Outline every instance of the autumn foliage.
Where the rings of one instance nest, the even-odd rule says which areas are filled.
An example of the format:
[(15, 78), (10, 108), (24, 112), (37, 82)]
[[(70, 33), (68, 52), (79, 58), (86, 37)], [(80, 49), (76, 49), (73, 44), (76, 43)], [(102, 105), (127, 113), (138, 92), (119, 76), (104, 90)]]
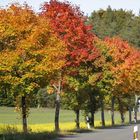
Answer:
[[(140, 55), (140, 51), (130, 45), (125, 41), (118, 37), (114, 38), (106, 38), (105, 41), (107, 43), (107, 47), (109, 50), (108, 52), (109, 54), (112, 58), (112, 65), (111, 65), (113, 73), (115, 79), (114, 81), (114, 85), (116, 92), (124, 94), (125, 93), (133, 94), (135, 93), (134, 91), (139, 87), (138, 84), (139, 83), (137, 80), (137, 86), (136, 84), (134, 88), (134, 84), (131, 83), (133, 83), (132, 80), (133, 77), (131, 73), (133, 73), (134, 72), (138, 77), (138, 69), (136, 70), (135, 68), (135, 73), (133, 68), (137, 66), (137, 64), (133, 64), (138, 62)], [(135, 81), (134, 78), (133, 80)]]
[(24, 80), (29, 77), (33, 79), (35, 79), (32, 77), (34, 77), (38, 78), (35, 76), (36, 74), (41, 77), (42, 74), (52, 73), (56, 71), (62, 67), (65, 63), (65, 62), (64, 58), (67, 51), (65, 46), (63, 42), (56, 38), (51, 32), (51, 30), (49, 26), (45, 21), (44, 25), (44, 20), (37, 17), (29, 7), (20, 7), (13, 5), (6, 11), (7, 10), (1, 10), (1, 43), (3, 43), (1, 50), (0, 61), (1, 69), (3, 72), (7, 71), (12, 76), (10, 77), (15, 77), (14, 79), (18, 78), (18, 82), (19, 84), (20, 79), (25, 78)]
[[(57, 92), (57, 102), (60, 98), (60, 94), (63, 89), (63, 94), (67, 93), (76, 94), (66, 96), (64, 97), (74, 98), (74, 106), (78, 96), (80, 100), (79, 110), (81, 106), (87, 106), (82, 104), (85, 99), (90, 100), (85, 103), (91, 102), (90, 96), (94, 97), (95, 93), (99, 93), (101, 97), (108, 95), (119, 97), (122, 95), (129, 95), (140, 94), (140, 50), (118, 37), (111, 38), (107, 37), (103, 40), (100, 39), (91, 32), (91, 26), (86, 24), (86, 18), (78, 7), (68, 2), (60, 2), (56, 0), (52, 0), (46, 3), (42, 6), (42, 10), (40, 14), (36, 14), (27, 4), (21, 6), (17, 4), (12, 4), (8, 9), (0, 9), (0, 87), (10, 88), (12, 96), (14, 96), (16, 101), (17, 98), (25, 97), (24, 99), (32, 100), (32, 96), (37, 93), (39, 88), (48, 86), (50, 94)], [(22, 107), (21, 103), (15, 105)], [(86, 98), (87, 93), (90, 93), (88, 98)], [(60, 101), (59, 104), (58, 113), (60, 108)], [(26, 110), (23, 115), (27, 115)], [(91, 93), (95, 90), (94, 94)]]
[[(67, 53), (67, 49), (65, 44), (58, 38), (53, 34), (49, 25), (46, 20), (38, 16), (26, 5), (22, 7), (18, 5), (12, 5), (6, 10), (1, 10), (1, 18), (0, 25), (1, 33), (0, 38), (1, 42), (0, 59), (0, 74), (1, 78), (0, 83), (9, 84), (12, 88), (12, 92), (15, 97), (15, 99), (20, 98), (22, 99), (22, 105), (20, 102), (16, 104), (18, 107), (22, 107), (23, 120), (26, 119), (28, 109), (25, 105), (28, 99), (32, 99), (32, 95), (41, 87), (44, 87), (52, 78), (58, 74), (56, 74), (65, 64), (65, 56)], [(24, 126), (24, 132), (28, 131), (26, 125), (22, 125)], [(23, 123), (25, 122), (27, 121), (23, 121)]]
[(64, 41), (67, 46), (68, 51), (68, 55), (66, 56), (67, 64), (65, 65), (79, 65), (80, 62), (84, 62), (94, 60), (98, 55), (97, 51), (93, 42), (95, 38), (95, 35), (90, 32), (91, 28), (90, 26), (85, 24), (86, 18), (83, 14), (79, 9), (80, 8), (72, 5), (68, 2), (60, 2), (56, 0), (52, 0), (48, 3), (45, 3), (42, 8), (41, 16), (45, 17), (50, 23), (51, 28), (52, 27), (54, 34), (56, 34), (58, 38), (59, 38)]

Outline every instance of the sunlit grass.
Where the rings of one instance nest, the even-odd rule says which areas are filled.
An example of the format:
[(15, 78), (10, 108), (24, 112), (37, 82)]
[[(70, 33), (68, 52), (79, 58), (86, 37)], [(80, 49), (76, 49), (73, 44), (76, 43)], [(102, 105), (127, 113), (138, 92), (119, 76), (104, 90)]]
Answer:
[[(55, 130), (54, 132), (54, 123), (42, 124), (36, 124), (28, 125), (28, 132), (30, 133), (24, 134), (22, 130), (22, 125), (10, 125), (0, 124), (0, 140), (2, 137), (2, 140), (50, 140), (57, 139), (58, 137), (72, 134), (86, 132), (90, 132), (95, 130), (92, 128), (89, 130), (87, 127), (85, 122), (81, 122), (80, 124), (80, 128), (82, 129), (76, 129), (75, 127), (75, 123), (73, 122), (63, 122), (65, 123), (60, 123), (60, 130), (61, 130), (58, 134)], [(95, 121), (95, 127), (99, 127), (101, 126), (101, 122), (99, 121)], [(110, 126), (111, 122), (110, 121), (106, 121), (106, 126)]]
[[(54, 130), (54, 125), (53, 123), (50, 123), (46, 124), (33, 124), (28, 126), (29, 133), (30, 132), (45, 132), (45, 131), (49, 132), (53, 132)], [(22, 125), (10, 125), (0, 124), (0, 132), (3, 133), (5, 131), (22, 132)], [(75, 125), (77, 125), (73, 122), (68, 122), (66, 123), (60, 123), (60, 130), (63, 131), (68, 131), (76, 129)], [(87, 124), (85, 122), (81, 122), (80, 124), (80, 128), (83, 129), (87, 129)], [(95, 127), (99, 127), (101, 126), (101, 122), (99, 121), (95, 121)], [(110, 126), (111, 124), (111, 122), (110, 121), (106, 121), (106, 126)], [(116, 124), (118, 124), (117, 122)]]

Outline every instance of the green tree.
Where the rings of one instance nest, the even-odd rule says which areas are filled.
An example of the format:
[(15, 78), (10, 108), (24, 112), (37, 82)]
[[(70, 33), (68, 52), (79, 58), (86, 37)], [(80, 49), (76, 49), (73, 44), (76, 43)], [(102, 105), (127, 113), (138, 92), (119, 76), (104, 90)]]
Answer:
[(76, 128), (79, 129), (80, 127), (80, 110), (84, 109), (83, 108), (84, 102), (85, 104), (86, 93), (84, 92), (82, 92), (82, 83), (80, 83), (79, 79), (74, 77), (67, 76), (66, 78), (66, 82), (64, 86), (64, 93), (62, 97), (62, 102), (63, 106), (67, 109), (70, 109), (74, 111), (76, 115), (75, 124), (76, 122)]
[(109, 6), (106, 10), (100, 9), (102, 10), (94, 11), (92, 12), (91, 16), (89, 16), (87, 24), (92, 24), (93, 26), (93, 30), (92, 28), (93, 33), (95, 33), (99, 38), (103, 39), (108, 36), (109, 37), (119, 36), (130, 43), (137, 47), (140, 47), (140, 27), (140, 16), (137, 16), (132, 13), (132, 11), (127, 11), (122, 9), (118, 9), (120, 10), (113, 9)]

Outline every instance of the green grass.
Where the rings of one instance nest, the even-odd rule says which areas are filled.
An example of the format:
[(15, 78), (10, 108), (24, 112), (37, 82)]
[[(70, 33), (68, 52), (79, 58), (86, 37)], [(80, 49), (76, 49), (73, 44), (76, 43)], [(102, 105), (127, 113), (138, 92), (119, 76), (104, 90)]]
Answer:
[[(50, 131), (53, 131), (54, 129), (54, 117), (55, 109), (42, 108), (36, 109), (38, 108), (31, 108), (30, 111), (29, 118), (28, 116), (28, 120), (29, 130), (30, 128), (32, 132)], [(16, 126), (19, 131), (22, 130), (22, 125), (21, 127), (22, 122), (20, 114), (16, 112), (14, 108), (2, 107), (0, 107), (0, 128), (8, 129), (7, 128), (8, 124), (11, 127)], [(75, 115), (73, 111), (69, 110), (61, 110), (60, 113), (60, 129), (63, 130), (70, 130), (75, 128)], [(101, 118), (100, 111), (99, 111), (95, 113), (95, 125), (96, 127), (101, 126)], [(111, 125), (111, 115), (109, 111), (105, 111), (105, 115), (106, 125)], [(81, 113), (80, 118), (81, 126), (82, 128), (86, 128), (85, 119), (82, 112)], [(117, 124), (121, 124), (120, 115), (118, 112), (115, 112), (115, 123)], [(126, 118), (125, 121), (128, 122), (128, 113), (126, 113), (125, 118)]]
[[(54, 115), (55, 111), (54, 109), (42, 108), (36, 109), (38, 108), (31, 108), (30, 111), (28, 119), (28, 124), (42, 124), (53, 123), (54, 121)], [(19, 113), (15, 112), (15, 109), (11, 107), (0, 107), (0, 124), (21, 124), (21, 117)], [(73, 122), (74, 122), (75, 118), (75, 115), (73, 111), (69, 110), (61, 110), (60, 113), (60, 123)], [(105, 117), (106, 121), (111, 122), (111, 115), (109, 111), (106, 111), (105, 113)], [(95, 113), (95, 121), (100, 121), (101, 119), (100, 111), (99, 111)], [(115, 121), (117, 122), (121, 122), (120, 118), (120, 114), (117, 112), (115, 112)], [(85, 120), (85, 119), (82, 112), (81, 111), (80, 120), (82, 122), (86, 121)], [(125, 116), (125, 121), (129, 122), (128, 121), (128, 113), (126, 113)]]
[[(38, 108), (31, 108), (30, 111), (28, 119), (28, 123), (31, 124), (40, 124), (53, 123), (54, 121), (54, 115), (55, 111), (54, 109), (42, 108), (36, 109)], [(14, 108), (0, 107), (0, 124), (21, 124), (21, 118), (20, 114), (14, 111)], [(75, 119), (75, 115), (73, 111), (67, 110), (61, 110), (60, 113), (60, 122), (73, 122)], [(84, 121), (84, 117), (82, 116), (81, 115), (81, 120), (79, 121)]]

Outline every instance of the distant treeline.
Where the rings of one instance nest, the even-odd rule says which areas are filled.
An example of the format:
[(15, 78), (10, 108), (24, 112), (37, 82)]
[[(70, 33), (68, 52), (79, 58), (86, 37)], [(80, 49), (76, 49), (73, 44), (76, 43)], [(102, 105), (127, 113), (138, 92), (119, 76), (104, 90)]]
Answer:
[(118, 36), (122, 38), (137, 47), (140, 47), (140, 15), (134, 15), (132, 11), (128, 11), (121, 9), (118, 10), (114, 9), (113, 10), (110, 6), (105, 10), (102, 9), (97, 11), (92, 12), (92, 13), (88, 18), (88, 24), (92, 24), (93, 26), (93, 30), (92, 30), (98, 37), (102, 39), (105, 37), (110, 36), (108, 37)]

